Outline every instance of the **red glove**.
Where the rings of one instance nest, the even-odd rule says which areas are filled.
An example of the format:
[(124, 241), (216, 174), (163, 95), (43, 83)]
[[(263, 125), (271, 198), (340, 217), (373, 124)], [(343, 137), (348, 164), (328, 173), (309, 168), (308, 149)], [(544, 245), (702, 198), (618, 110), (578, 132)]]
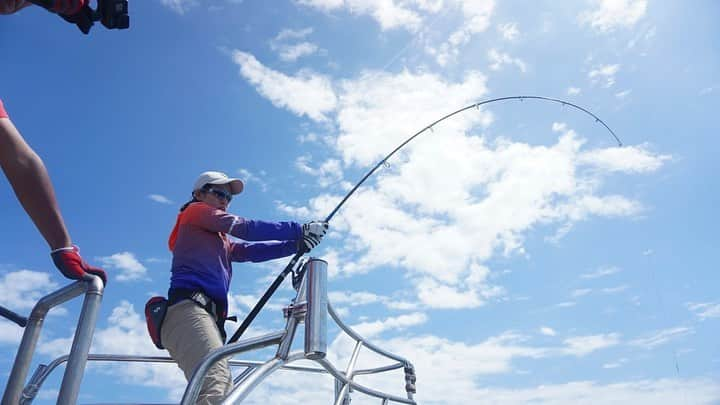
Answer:
[(52, 0), (52, 6), (50, 10), (58, 14), (70, 16), (77, 14), (85, 6), (89, 4), (89, 0)]
[[(2, 100), (0, 100), (0, 118), (9, 118), (7, 113), (3, 105)], [(3, 0), (0, 0), (1, 1)]]
[(79, 254), (79, 249), (77, 246), (57, 249), (51, 252), (51, 256), (55, 265), (66, 278), (79, 280), (84, 278), (86, 274), (91, 274), (99, 276), (102, 280), (105, 286), (107, 283), (107, 277), (105, 271), (99, 268), (91, 266), (84, 261)]
[[(56, 6), (60, 3), (71, 5), (70, 6), (71, 11), (66, 13), (62, 12), (57, 13), (66, 21), (76, 25), (84, 34), (88, 34), (93, 24), (93, 11), (89, 6), (89, 0), (53, 0)], [(72, 8), (72, 6), (77, 6), (80, 8)]]
[[(76, 25), (84, 34), (88, 34), (93, 24), (93, 17), (94, 13), (90, 6), (90, 0), (33, 0), (34, 3), (58, 15), (67, 21)], [(0, 5), (4, 0), (0, 0)]]

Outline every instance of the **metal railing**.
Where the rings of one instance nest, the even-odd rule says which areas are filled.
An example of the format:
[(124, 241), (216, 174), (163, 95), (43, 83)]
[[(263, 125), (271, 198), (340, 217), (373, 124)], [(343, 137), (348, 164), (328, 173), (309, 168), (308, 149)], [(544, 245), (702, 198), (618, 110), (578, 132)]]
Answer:
[[(208, 354), (195, 369), (182, 398), (181, 405), (195, 404), (207, 370), (218, 361), (242, 353), (270, 346), (277, 345), (277, 351), (274, 357), (264, 362), (229, 359), (230, 367), (245, 367), (234, 379), (232, 389), (222, 404), (240, 404), (263, 380), (277, 370), (327, 374), (335, 379), (334, 405), (348, 405), (350, 393), (356, 391), (380, 399), (382, 404), (394, 403), (415, 404), (415, 374), (413, 365), (406, 359), (383, 350), (369, 342), (341, 321), (327, 299), (327, 262), (312, 257), (304, 266), (303, 277), (297, 288), (297, 295), (283, 311), (287, 319), (284, 330), (242, 340), (222, 347)], [(76, 282), (41, 299), (31, 313), (1, 405), (30, 404), (47, 378), (59, 365), (67, 363), (57, 403), (66, 404), (76, 403), (80, 384), (87, 361), (158, 363), (175, 363), (171, 358), (160, 356), (137, 356), (88, 353), (102, 294), (102, 283), (96, 276), (93, 280)], [(49, 309), (85, 292), (85, 299), (70, 354), (58, 357), (47, 365), (40, 364), (27, 384), (23, 387), (44, 317)], [(342, 331), (355, 341), (353, 353), (344, 371), (340, 371), (326, 359), (327, 347), (327, 313)], [(404, 369), (406, 398), (367, 387), (354, 381), (355, 376), (379, 374), (400, 368)], [(391, 364), (365, 369), (355, 369), (363, 347), (390, 360)], [(290, 352), (297, 328), (301, 323), (305, 323), (304, 351)], [(298, 360), (312, 360), (320, 367), (310, 367), (289, 365)], [(0, 314), (19, 323), (25, 318), (4, 309)]]
[(26, 324), (25, 329), (2, 400), (2, 405), (12, 405), (20, 403), (23, 392), (23, 385), (28, 373), (30, 365), (40, 334), (45, 317), (49, 310), (66, 302), (84, 293), (84, 300), (69, 355), (67, 359), (67, 366), (62, 381), (58, 397), (58, 404), (72, 404), (76, 403), (99, 310), (101, 304), (104, 286), (100, 278), (89, 274), (86, 279), (72, 283), (40, 299), (31, 312)]

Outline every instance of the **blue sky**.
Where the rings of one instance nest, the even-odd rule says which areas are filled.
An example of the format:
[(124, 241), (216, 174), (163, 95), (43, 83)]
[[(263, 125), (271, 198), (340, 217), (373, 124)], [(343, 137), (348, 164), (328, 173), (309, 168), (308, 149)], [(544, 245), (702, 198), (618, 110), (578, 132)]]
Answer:
[[(425, 404), (475, 403), (574, 403), (720, 404), (720, 294), (715, 256), (718, 200), (716, 110), (720, 92), (719, 3), (711, 1), (595, 0), (571, 1), (345, 0), (245, 1), (153, 0), (131, 3), (131, 30), (110, 32), (97, 25), (89, 37), (35, 6), (0, 20), (0, 94), (12, 119), (49, 167), (70, 232), (88, 260), (105, 266), (110, 276), (92, 352), (160, 355), (146, 335), (141, 309), (149, 296), (167, 291), (170, 255), (165, 244), (179, 206), (188, 199), (193, 181), (202, 170), (219, 170), (246, 179), (246, 191), (231, 204), (231, 212), (250, 218), (303, 221), (325, 217), (344, 194), (370, 167), (407, 137), (446, 113), (487, 98), (526, 94), (563, 98), (591, 110), (609, 124), (626, 145), (617, 149), (610, 134), (587, 115), (555, 104), (533, 101), (496, 103), (452, 118), (416, 140), (358, 191), (331, 222), (331, 232), (315, 254), (329, 260), (331, 301), (348, 323), (379, 345), (411, 359), (418, 369), (418, 400)], [(38, 297), (67, 283), (53, 268), (45, 244), (5, 184), (0, 195), (4, 231), (0, 235), (0, 304), (27, 315)], [(105, 365), (87, 369), (80, 402), (178, 400), (185, 383), (174, 366)], [(248, 403), (329, 403), (333, 391), (329, 379), (284, 373), (267, 380), (250, 398)], [(235, 266), (231, 300), (235, 313), (245, 315), (287, 260)], [(54, 311), (47, 321), (35, 362), (46, 362), (68, 351), (78, 303)], [(22, 330), (0, 320), (0, 384), (5, 384)], [(254, 334), (282, 327), (281, 308), (292, 294), (285, 285), (248, 332)], [(329, 356), (343, 367), (352, 347), (331, 327)], [(61, 377), (59, 372), (44, 385), (39, 403), (52, 403)], [(400, 393), (403, 381), (397, 378), (366, 383)], [(356, 392), (354, 404), (369, 401)]]

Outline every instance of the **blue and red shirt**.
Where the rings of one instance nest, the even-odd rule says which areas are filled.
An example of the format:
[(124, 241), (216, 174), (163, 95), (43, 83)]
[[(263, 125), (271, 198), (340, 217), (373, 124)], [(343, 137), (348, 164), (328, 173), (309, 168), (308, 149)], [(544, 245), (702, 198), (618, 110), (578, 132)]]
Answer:
[[(245, 219), (215, 208), (203, 202), (194, 202), (179, 214), (169, 239), (169, 248), (173, 252), (171, 284), (170, 289), (177, 288), (203, 292), (217, 303), (227, 308), (227, 296), (232, 275), (232, 262), (260, 262), (296, 254), (298, 241), (302, 236), (301, 225), (295, 222), (270, 222)], [(227, 235), (231, 235), (243, 241), (230, 240)]]

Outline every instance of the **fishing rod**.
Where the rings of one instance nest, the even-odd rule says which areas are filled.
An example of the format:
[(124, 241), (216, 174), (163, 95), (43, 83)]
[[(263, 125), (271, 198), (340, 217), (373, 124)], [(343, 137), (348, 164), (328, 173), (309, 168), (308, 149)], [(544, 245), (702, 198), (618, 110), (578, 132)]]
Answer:
[[(496, 102), (511, 100), (518, 100), (523, 101), (527, 99), (542, 100), (561, 104), (563, 106), (569, 106), (587, 114), (594, 118), (596, 122), (602, 124), (611, 134), (619, 147), (624, 145), (612, 129), (602, 120), (589, 110), (570, 102), (559, 99), (540, 96), (526, 95), (524, 96), (511, 96), (495, 98), (472, 104), (457, 110), (446, 115), (428, 125), (404, 141), (391, 152), (378, 162), (345, 196), (325, 219), (325, 222), (329, 222), (338, 211), (360, 186), (393, 156), (397, 152), (420, 135), (427, 131), (432, 129), (435, 125), (458, 114), (470, 109), (479, 109), (480, 106)], [(228, 344), (233, 343), (239, 339), (255, 318), (259, 312), (281, 284), (289, 273), (292, 272), (299, 259), (308, 251), (301, 248), (293, 257), (285, 268), (278, 276), (266, 291), (255, 306), (241, 324), (238, 329), (228, 341)]]

